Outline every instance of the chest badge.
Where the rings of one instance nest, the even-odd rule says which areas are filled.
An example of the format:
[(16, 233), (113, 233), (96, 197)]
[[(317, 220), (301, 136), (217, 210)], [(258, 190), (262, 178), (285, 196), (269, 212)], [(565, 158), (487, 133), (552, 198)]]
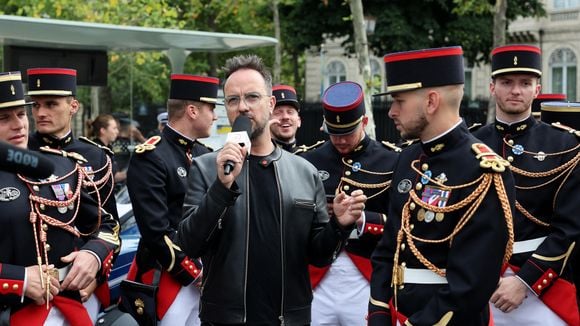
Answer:
[(519, 144), (517, 144), (513, 146), (512, 149), (513, 154), (518, 155), (520, 155), (524, 153), (524, 147), (521, 145)]
[[(450, 190), (445, 190), (437, 187), (429, 186), (425, 186), (424, 190), (422, 194), (422, 201), (430, 205), (440, 207), (440, 208), (445, 207), (449, 199), (451, 192)], [(444, 217), (444, 214), (439, 212), (437, 213), (430, 211), (425, 211), (423, 218), (417, 218), (423, 220), (428, 223), (432, 222), (434, 219), (439, 222), (443, 221)]]
[(20, 192), (17, 188), (11, 187), (8, 187), (0, 189), (0, 201), (5, 202), (15, 200), (20, 197)]
[(187, 176), (187, 172), (185, 168), (183, 167), (179, 167), (178, 166), (177, 171), (178, 176), (183, 178)]
[(322, 170), (318, 170), (318, 174), (319, 178), (323, 181), (325, 181), (329, 179), (330, 175), (327, 171)]
[(397, 186), (397, 191), (400, 193), (407, 193), (411, 190), (412, 186), (412, 184), (410, 180), (408, 179), (404, 179), (400, 181)]
[(540, 151), (533, 157), (536, 158), (539, 162), (544, 161), (547, 155), (542, 151)]
[(354, 172), (358, 172), (361, 168), (361, 163), (359, 162), (354, 162), (352, 166), (352, 171)]
[[(62, 183), (64, 184), (59, 184), (51, 185), (52, 190), (56, 197), (59, 201), (64, 201), (72, 198), (73, 194), (71, 190), (71, 187), (69, 183)], [(58, 206), (57, 209), (59, 213), (64, 214), (67, 212), (68, 208), (64, 206)]]

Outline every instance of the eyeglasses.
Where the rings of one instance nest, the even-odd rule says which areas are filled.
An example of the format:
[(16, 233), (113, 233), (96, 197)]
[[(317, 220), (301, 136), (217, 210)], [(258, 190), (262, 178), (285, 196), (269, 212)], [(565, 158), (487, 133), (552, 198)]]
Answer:
[[(244, 103), (249, 107), (253, 106), (259, 103), (262, 98), (267, 96), (269, 95), (262, 94), (255, 92), (251, 92), (244, 94), (243, 97), (242, 96)], [(233, 96), (229, 96), (225, 97), (225, 106), (230, 108), (237, 107), (240, 103), (240, 96), (234, 95)]]

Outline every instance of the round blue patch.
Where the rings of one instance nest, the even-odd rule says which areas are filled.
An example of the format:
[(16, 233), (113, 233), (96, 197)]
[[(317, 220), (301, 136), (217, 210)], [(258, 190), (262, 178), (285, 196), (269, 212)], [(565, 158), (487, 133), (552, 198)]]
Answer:
[(353, 172), (357, 172), (359, 171), (361, 167), (361, 163), (359, 162), (355, 162), (352, 166), (352, 170)]
[(421, 178), (421, 183), (424, 184), (428, 184), (430, 179), (432, 175), (432, 172), (429, 170), (428, 170), (424, 172)]
[(512, 152), (516, 155), (520, 155), (524, 153), (524, 147), (522, 145), (518, 144), (517, 144), (512, 147)]

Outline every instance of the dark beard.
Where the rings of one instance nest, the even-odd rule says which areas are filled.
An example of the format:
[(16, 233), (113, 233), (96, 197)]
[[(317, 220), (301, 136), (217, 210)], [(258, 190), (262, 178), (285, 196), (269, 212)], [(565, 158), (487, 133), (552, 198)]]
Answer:
[(419, 116), (417, 121), (413, 123), (413, 124), (408, 130), (406, 133), (401, 133), (401, 137), (406, 140), (417, 139), (415, 138), (420, 138), (421, 133), (424, 131), (428, 124), (425, 115), (420, 115), (422, 116)]
[(256, 127), (252, 132), (250, 136), (250, 140), (253, 141), (258, 138), (264, 133), (265, 127), (267, 125), (259, 125), (261, 126), (256, 125)]

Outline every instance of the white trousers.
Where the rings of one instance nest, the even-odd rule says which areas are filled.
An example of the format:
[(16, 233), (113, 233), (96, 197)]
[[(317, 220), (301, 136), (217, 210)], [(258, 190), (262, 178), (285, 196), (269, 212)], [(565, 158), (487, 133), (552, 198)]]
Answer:
[(368, 309), (368, 302), (370, 295), (370, 287), (368, 282), (343, 250), (331, 266), (322, 280), (313, 292), (312, 311), (312, 326), (325, 325), (362, 326), (367, 324), (366, 317)]
[[(550, 309), (529, 289), (527, 289), (527, 297), (519, 307), (508, 313), (505, 313), (498, 309), (492, 304), (490, 304), (495, 326), (531, 325), (546, 326), (566, 326), (566, 323), (560, 318)], [(503, 275), (505, 277), (514, 275), (512, 268), (507, 268)]]
[(190, 286), (182, 287), (178, 293), (178, 294), (161, 321), (157, 324), (160, 326), (197, 326), (201, 325), (199, 317), (199, 306), (200, 296), (199, 289), (192, 284), (188, 285)]

